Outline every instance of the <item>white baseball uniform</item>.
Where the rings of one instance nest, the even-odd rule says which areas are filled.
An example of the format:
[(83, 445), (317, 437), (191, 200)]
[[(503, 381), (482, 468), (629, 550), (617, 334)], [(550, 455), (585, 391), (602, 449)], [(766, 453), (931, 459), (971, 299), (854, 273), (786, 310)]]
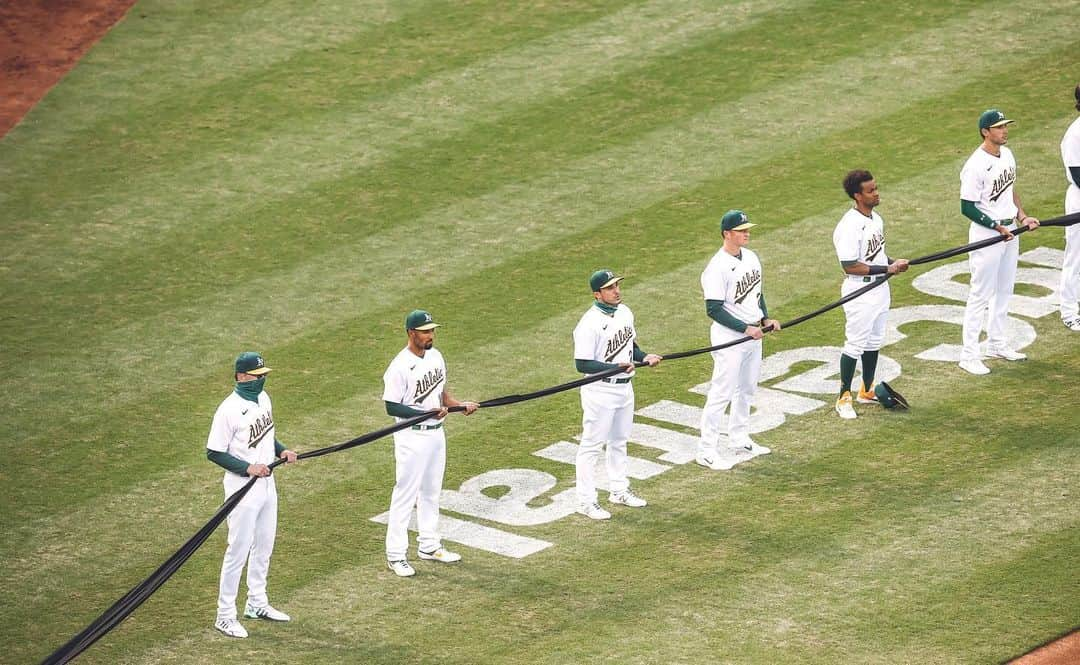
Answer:
[[(865, 351), (878, 351), (883, 344), (888, 313), (891, 301), (890, 287), (887, 282), (843, 305), (846, 319), (843, 354), (858, 360)], [(833, 241), (837, 256), (841, 263), (856, 261), (871, 266), (888, 266), (882, 217), (872, 210), (869, 218), (854, 207), (844, 214), (834, 230)], [(848, 274), (841, 287), (842, 296), (846, 296), (876, 280), (884, 279), (885, 275), (852, 275)]]
[[(277, 499), (275, 481), (273, 475), (256, 479), (254, 485), (227, 518), (229, 534), (220, 577), (217, 619), (237, 619), (236, 601), (241, 573), (247, 562), (248, 604), (254, 607), (268, 606), (266, 590), (269, 565), (276, 535)], [(233, 391), (219, 406), (214, 415), (207, 443), (208, 450), (224, 452), (249, 464), (272, 464), (275, 459), (275, 432), (270, 396), (264, 391), (259, 394), (257, 403), (248, 400)], [(226, 499), (248, 483), (249, 477), (226, 471), (223, 479), (224, 491)]]
[[(1061, 318), (1067, 322), (1080, 316), (1080, 307), (1077, 302), (1080, 297), (1080, 224), (1066, 227), (1065, 236), (1066, 240), (1065, 253), (1060, 289), (1061, 301)], [(1080, 212), (1080, 190), (1069, 172), (1069, 167), (1080, 167), (1080, 117), (1077, 117), (1068, 128), (1061, 142), (1061, 153), (1069, 185), (1065, 196), (1065, 214)]]
[[(613, 376), (582, 386), (580, 392), (583, 415), (581, 440), (576, 457), (576, 491), (580, 504), (591, 504), (597, 502), (597, 491), (595, 485), (595, 467), (602, 449), (607, 444), (606, 465), (610, 493), (628, 491), (629, 485), (626, 473), (627, 461), (627, 441), (631, 430), (634, 406), (634, 394), (630, 374), (623, 372)], [(574, 359), (616, 364), (633, 363), (633, 350), (636, 337), (633, 313), (627, 305), (621, 303), (610, 316), (593, 304), (584, 314), (573, 331)]]
[[(730, 406), (727, 433), (729, 446), (748, 438), (751, 404), (759, 380), (762, 352), (762, 340), (750, 340), (712, 353), (714, 368), (701, 421), (700, 456), (715, 456), (719, 447), (724, 411)], [(742, 322), (757, 326), (764, 316), (759, 301), (762, 291), (762, 269), (757, 254), (743, 246), (739, 257), (733, 256), (722, 248), (714, 255), (700, 277), (705, 300), (723, 301), (723, 308)], [(710, 330), (710, 339), (713, 346), (742, 338), (745, 334), (713, 321)]]
[[(433, 552), (442, 546), (438, 531), (439, 505), (446, 460), (446, 446), (442, 420), (432, 417), (417, 425), (393, 434), (396, 466), (396, 480), (391, 499), (386, 537), (387, 561), (405, 560), (408, 547), (408, 526), (415, 505), (419, 550)], [(446, 367), (442, 354), (435, 348), (427, 349), (422, 357), (418, 357), (406, 346), (391, 362), (384, 374), (383, 400), (402, 404), (420, 411), (440, 409), (446, 384)]]
[[(960, 360), (975, 360), (980, 358), (979, 337), (983, 322), (987, 321), (987, 349), (1006, 348), (1005, 327), (1009, 301), (1013, 292), (1019, 252), (1019, 241), (1012, 240), (971, 252), (969, 256), (970, 284), (962, 330), (963, 348)], [(960, 199), (974, 202), (979, 211), (1011, 230), (1016, 228), (1015, 220), (1018, 210), (1012, 198), (1017, 169), (1012, 152), (1005, 146), (1000, 146), (1000, 156), (995, 157), (980, 147), (968, 158), (961, 171)], [(971, 221), (969, 228), (969, 243), (998, 236), (998, 232)]]

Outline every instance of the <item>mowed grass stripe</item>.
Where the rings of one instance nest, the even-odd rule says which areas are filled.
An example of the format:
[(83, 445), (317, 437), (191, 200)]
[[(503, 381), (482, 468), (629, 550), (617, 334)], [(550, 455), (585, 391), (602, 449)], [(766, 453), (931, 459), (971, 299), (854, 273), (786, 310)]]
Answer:
[[(176, 145), (183, 153), (172, 156), (171, 169), (136, 171), (110, 194), (120, 201), (101, 210), (97, 220), (108, 228), (89, 252), (69, 237), (59, 237), (49, 252), (78, 256), (82, 270), (98, 265), (105, 245), (120, 246), (140, 238), (156, 236), (176, 225), (190, 226), (204, 216), (218, 217), (234, 209), (248, 209), (263, 196), (281, 197), (305, 187), (314, 180), (325, 180), (379, 164), (406, 146), (498, 117), (528, 103), (615, 73), (714, 33), (740, 29), (762, 14), (792, 5), (776, 1), (751, 10), (750, 3), (718, 8), (715, 3), (654, 0), (584, 25), (534, 39), (474, 63), (435, 74), (385, 98), (327, 101), (330, 110), (275, 117), (268, 123), (237, 117), (227, 144), (215, 139), (202, 150), (191, 149), (187, 140)], [(472, 26), (485, 26), (496, 20), (512, 24), (513, 16), (496, 19), (478, 9), (479, 16), (461, 20), (462, 40), (471, 42), (484, 35), (469, 35)], [(163, 206), (160, 193), (167, 191), (180, 205)], [(169, 159), (170, 147), (163, 146), (165, 153), (156, 159)]]
[[(847, 124), (854, 108), (862, 106), (860, 96), (844, 96), (842, 91), (861, 83), (852, 77), (836, 79), (854, 65), (842, 61), (799, 81), (798, 90), (780, 86), (777, 93), (761, 93), (734, 104), (723, 104), (680, 126), (657, 131), (628, 146), (619, 146), (557, 172), (511, 186), (421, 218), (416, 223), (370, 240), (364, 248), (344, 247), (292, 271), (213, 296), (214, 303), (238, 302), (252, 289), (276, 294), (266, 313), (274, 338), (247, 335), (231, 307), (204, 303), (124, 326), (101, 339), (110, 351), (88, 362), (104, 362), (111, 354), (130, 355), (130, 339), (153, 339), (153, 330), (173, 329), (172, 343), (186, 351), (175, 359), (188, 367), (199, 367), (209, 348), (220, 348), (224, 341), (246, 337), (255, 345), (265, 346), (327, 322), (328, 313), (364, 311), (370, 304), (385, 306), (394, 289), (396, 271), (417, 256), (431, 257), (418, 277), (431, 284), (463, 271), (496, 264), (511, 247), (556, 239), (570, 229), (580, 230), (667, 196), (697, 182), (756, 164), (779, 148), (792, 146), (790, 135), (761, 136), (756, 127), (776, 132), (791, 125), (789, 114), (779, 108), (781, 99), (842, 96), (850, 105), (823, 101), (819, 110), (812, 105), (804, 111), (815, 123), (799, 130), (799, 143), (812, 141), (826, 131)], [(934, 69), (922, 90), (928, 96), (952, 78), (968, 76), (975, 59), (964, 60), (957, 71), (930, 55), (910, 55), (906, 64), (915, 69)], [(880, 115), (911, 101), (910, 95), (886, 89), (876, 109)], [(445, 254), (446, 239), (439, 233), (423, 235), (425, 228), (452, 231), (458, 244), (474, 248), (468, 253)], [(1049, 50), (1063, 31), (1055, 24), (1046, 26), (1040, 45)], [(909, 42), (895, 44), (896, 53), (919, 53), (925, 45)], [(53, 357), (49, 366), (36, 366), (38, 372), (53, 373), (66, 359)], [(122, 380), (111, 392), (122, 400), (131, 392)], [(22, 392), (24, 400), (59, 397), (30, 390)], [(366, 270), (343, 275), (340, 267), (359, 264)], [(943, 37), (935, 30), (919, 34), (931, 43)], [(962, 31), (963, 23), (952, 22), (940, 32)], [(752, 118), (738, 109), (759, 107), (763, 112)], [(333, 290), (319, 291), (312, 284), (333, 284)], [(17, 383), (27, 383), (15, 367)], [(1040, 23), (1029, 20), (1025, 25), (1037, 29)], [(350, 294), (357, 294), (364, 302), (351, 301)], [(982, 24), (985, 17), (979, 15), (974, 22)], [(198, 322), (197, 327), (185, 326), (186, 322)], [(731, 147), (720, 152), (717, 144)], [(522, 221), (508, 226), (507, 219)], [(471, 220), (465, 228), (459, 220)], [(757, 140), (744, 140), (747, 133)]]
[[(262, 273), (236, 254), (249, 246), (274, 247), (274, 263), (280, 270), (310, 259), (328, 248), (359, 241), (387, 227), (416, 219), (420, 215), (519, 179), (524, 174), (554, 170), (597, 149), (633, 140), (638, 134), (678, 120), (714, 103), (718, 88), (732, 98), (766, 86), (780, 76), (791, 79), (824, 63), (821, 57), (811, 61), (802, 57), (810, 45), (809, 37), (790, 38), (807, 24), (820, 24), (817, 7), (771, 15), (751, 27), (655, 60), (587, 91), (571, 91), (495, 124), (486, 123), (409, 149), (398, 147), (393, 161), (382, 163), (376, 171), (363, 171), (329, 182), (309, 183), (303, 192), (262, 198), (260, 204), (224, 217), (219, 209), (206, 216), (193, 214), (183, 228), (169, 233), (157, 229), (154, 236), (120, 254), (95, 244), (93, 261), (103, 269), (91, 274), (61, 271), (38, 274), (20, 290), (26, 294), (45, 293), (53, 306), (81, 310), (97, 302), (99, 281), (113, 282), (113, 266), (123, 264), (131, 274), (184, 275), (182, 283), (170, 278), (169, 298), (179, 300), (195, 297), (223, 282), (250, 279)], [(109, 307), (118, 315), (136, 319), (158, 311), (162, 284), (154, 281), (110, 299)], [(856, 50), (917, 29), (907, 24), (901, 29), (890, 27), (881, 34), (869, 32), (854, 39), (839, 25), (831, 37)], [(769, 67), (763, 75), (745, 78), (734, 63), (750, 61), (764, 43), (784, 68)], [(254, 219), (280, 220), (284, 211), (292, 224), (262, 224), (257, 238), (244, 231)], [(298, 244), (292, 228), (298, 223), (316, 230)], [(49, 338), (53, 332), (28, 320), (35, 333)], [(179, 257), (174, 249), (179, 242), (192, 248)], [(919, 21), (935, 24), (941, 17), (932, 13)], [(198, 227), (201, 217), (209, 218), (212, 228)], [(343, 191), (358, 200), (343, 202)], [(64, 257), (65, 265), (73, 265), (72, 257)]]
[[(368, 33), (422, 10), (431, 0), (349, 0), (319, 3), (318, 7), (298, 5), (290, 0), (270, 0), (256, 4), (200, 2), (175, 3), (157, 0), (141, 0), (130, 14), (105, 37), (62, 82), (0, 145), (3, 152), (17, 155), (18, 160), (0, 162), (0, 175), (17, 180), (50, 168), (49, 161), (56, 158), (57, 151), (77, 149), (75, 142), (89, 140), (88, 133), (112, 133), (116, 124), (153, 109), (153, 115), (160, 117), (184, 102), (181, 93), (201, 98), (201, 91), (212, 86), (228, 86), (242, 75), (271, 71), (301, 53), (337, 48)], [(131, 127), (130, 132), (150, 131), (150, 127)]]

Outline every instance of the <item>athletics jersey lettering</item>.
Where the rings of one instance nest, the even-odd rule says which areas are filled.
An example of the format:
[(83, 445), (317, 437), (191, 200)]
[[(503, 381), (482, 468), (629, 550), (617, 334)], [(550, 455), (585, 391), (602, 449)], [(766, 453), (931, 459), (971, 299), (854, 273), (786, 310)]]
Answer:
[(883, 234), (874, 234), (867, 242), (865, 261), (868, 265), (879, 253), (884, 247), (885, 242)]
[(441, 367), (435, 367), (430, 370), (423, 376), (416, 380), (414, 395), (414, 402), (418, 403), (423, 401), (430, 393), (442, 384), (445, 379), (445, 373)]
[(605, 355), (605, 362), (611, 362), (634, 338), (634, 330), (628, 325), (617, 331), (616, 333), (607, 340)]
[(274, 425), (270, 412), (264, 412), (263, 414), (252, 421), (249, 426), (249, 433), (247, 447), (252, 448), (256, 447), (265, 435), (272, 429)]
[(735, 303), (741, 304), (746, 297), (751, 294), (754, 290), (761, 282), (761, 274), (760, 270), (755, 269), (743, 275), (736, 283), (735, 296)]
[(1015, 183), (1016, 177), (1016, 168), (1015, 167), (1007, 169), (999, 174), (997, 178), (993, 181), (991, 190), (988, 196), (988, 200), (992, 202), (997, 202), (1001, 195), (1011, 187)]

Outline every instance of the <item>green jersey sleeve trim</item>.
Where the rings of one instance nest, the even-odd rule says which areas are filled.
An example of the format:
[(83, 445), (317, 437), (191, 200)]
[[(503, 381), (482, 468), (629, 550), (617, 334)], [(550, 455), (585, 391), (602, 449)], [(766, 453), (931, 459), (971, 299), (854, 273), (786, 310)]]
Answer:
[(706, 300), (706, 310), (708, 314), (713, 320), (722, 325), (741, 333), (745, 332), (748, 324), (740, 320), (723, 308), (723, 300)]
[(620, 366), (617, 364), (604, 362), (596, 360), (591, 360), (575, 359), (575, 367), (578, 372), (585, 374), (595, 374), (606, 370), (613, 369)]
[(391, 416), (403, 418), (407, 418), (422, 415), (426, 412), (418, 410), (400, 403), (388, 401), (384, 401), (387, 414)]
[(961, 199), (961, 211), (963, 215), (979, 225), (992, 229), (997, 225), (997, 222), (978, 210), (974, 201)]
[(207, 458), (211, 461), (230, 472), (243, 476), (247, 476), (248, 463), (226, 452), (207, 449)]

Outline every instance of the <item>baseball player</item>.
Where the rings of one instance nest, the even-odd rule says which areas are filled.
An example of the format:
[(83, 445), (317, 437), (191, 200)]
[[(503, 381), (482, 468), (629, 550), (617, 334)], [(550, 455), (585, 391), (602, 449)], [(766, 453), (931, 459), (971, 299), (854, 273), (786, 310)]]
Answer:
[(969, 228), (969, 243), (1003, 235), (1006, 241), (969, 253), (970, 285), (962, 329), (963, 347), (959, 367), (975, 375), (987, 375), (991, 370), (982, 362), (979, 347), (979, 335), (985, 320), (987, 332), (986, 356), (1013, 361), (1026, 359), (1026, 355), (1007, 347), (1004, 333), (1009, 300), (1013, 292), (1019, 252), (1018, 242), (1012, 242), (1016, 223), (1035, 229), (1040, 222), (1024, 212), (1015, 186), (1017, 167), (1012, 153), (1006, 145), (1011, 121), (999, 109), (988, 109), (980, 115), (978, 123), (982, 143), (966, 161), (960, 173), (961, 212), (971, 221)]
[[(1060, 287), (1061, 303), (1060, 311), (1063, 322), (1071, 331), (1080, 332), (1080, 308), (1077, 301), (1080, 296), (1080, 224), (1066, 227), (1065, 236), (1066, 240), (1064, 261)], [(1061, 153), (1068, 183), (1065, 201), (1065, 214), (1080, 212), (1080, 115), (1070, 125), (1061, 141)], [(1080, 84), (1074, 89), (1075, 109), (1080, 112)]]
[(393, 433), (396, 468), (396, 481), (392, 492), (386, 536), (387, 567), (400, 577), (412, 577), (416, 572), (407, 559), (409, 522), (415, 505), (418, 531), (418, 555), (420, 559), (448, 563), (460, 561), (461, 555), (443, 548), (438, 531), (439, 505), (446, 460), (446, 447), (443, 421), (450, 407), (465, 406), (465, 415), (471, 415), (479, 407), (475, 402), (454, 400), (448, 389), (446, 366), (442, 355), (433, 345), (437, 325), (427, 311), (414, 310), (404, 319), (408, 343), (393, 359), (383, 375), (386, 412), (398, 421), (436, 410), (437, 414), (410, 428)]
[(573, 332), (575, 366), (577, 371), (590, 375), (620, 366), (625, 370), (613, 376), (582, 386), (580, 392), (583, 415), (581, 440), (576, 457), (576, 490), (579, 503), (579, 513), (596, 520), (609, 519), (612, 515), (598, 504), (594, 473), (601, 451), (606, 443), (606, 467), (609, 483), (609, 503), (642, 508), (648, 503), (630, 490), (626, 472), (627, 462), (627, 440), (631, 430), (634, 405), (632, 382), (635, 361), (643, 361), (653, 367), (661, 361), (660, 355), (644, 353), (638, 346), (633, 313), (621, 300), (620, 282), (623, 278), (608, 270), (598, 270), (591, 275), (589, 282), (594, 298), (594, 304), (584, 313)]
[[(833, 241), (837, 256), (846, 275), (840, 291), (844, 296), (890, 274), (906, 271), (909, 267), (906, 259), (893, 260), (887, 257), (882, 217), (873, 209), (880, 204), (879, 190), (872, 174), (865, 170), (852, 170), (843, 180), (843, 188), (855, 205), (844, 214), (834, 230)], [(834, 408), (843, 420), (857, 418), (852, 403), (851, 387), (858, 359), (862, 361), (863, 376), (857, 399), (861, 403), (877, 403), (873, 385), (878, 355), (884, 339), (886, 322), (891, 300), (889, 283), (885, 283), (843, 305), (846, 319), (845, 340), (840, 360), (840, 395)]]
[[(729, 210), (721, 219), (723, 246), (712, 258), (700, 278), (706, 304), (706, 310), (711, 319), (710, 338), (713, 346), (749, 336), (752, 340), (713, 352), (714, 368), (701, 421), (701, 436), (696, 463), (714, 470), (730, 469), (741, 460), (771, 452), (768, 448), (752, 441), (748, 433), (749, 416), (760, 373), (763, 328), (772, 325), (774, 330), (780, 330), (781, 324), (768, 316), (763, 290), (762, 267), (756, 254), (747, 248), (751, 228), (755, 226), (742, 210)], [(728, 440), (724, 447), (720, 445), (722, 417), (730, 403), (727, 433)]]
[(233, 392), (221, 402), (214, 415), (207, 443), (207, 457), (226, 470), (223, 481), (226, 499), (248, 483), (251, 476), (259, 479), (228, 516), (228, 543), (221, 570), (217, 613), (214, 627), (228, 637), (245, 638), (249, 635), (237, 618), (236, 602), (241, 574), (246, 562), (248, 593), (244, 617), (284, 622), (290, 621), (290, 616), (269, 605), (266, 592), (268, 569), (276, 535), (277, 501), (275, 481), (268, 466), (276, 457), (294, 463), (298, 454), (287, 449), (276, 437), (270, 398), (263, 389), (266, 376), (271, 370), (257, 352), (246, 352), (239, 355), (234, 366), (236, 386)]

